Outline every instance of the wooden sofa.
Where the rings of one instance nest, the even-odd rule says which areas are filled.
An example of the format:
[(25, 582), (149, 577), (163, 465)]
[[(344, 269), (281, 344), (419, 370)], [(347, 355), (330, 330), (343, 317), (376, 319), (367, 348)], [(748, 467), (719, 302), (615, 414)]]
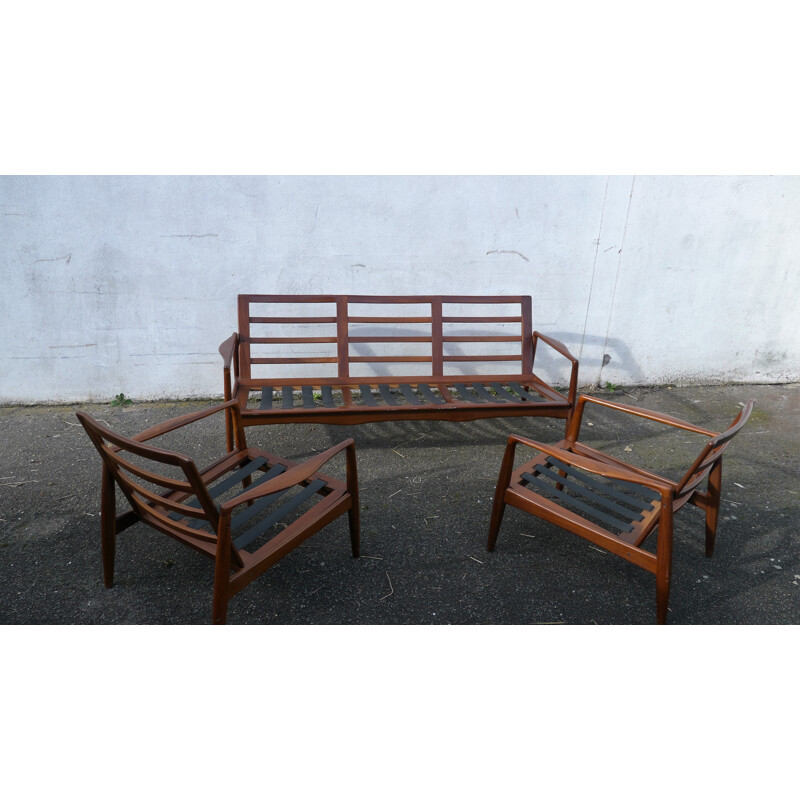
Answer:
[[(544, 416), (568, 419), (575, 405), (578, 362), (561, 342), (532, 330), (530, 296), (412, 296), (268, 295), (238, 295), (238, 329), (219, 348), (224, 364), (224, 396), (239, 401), (242, 425), (309, 422), (350, 424), (389, 420), (437, 419), (463, 421), (489, 417)], [(532, 371), (539, 341), (570, 362), (569, 387), (565, 394), (544, 382)], [(229, 427), (229, 447), (233, 447), (233, 427)]]

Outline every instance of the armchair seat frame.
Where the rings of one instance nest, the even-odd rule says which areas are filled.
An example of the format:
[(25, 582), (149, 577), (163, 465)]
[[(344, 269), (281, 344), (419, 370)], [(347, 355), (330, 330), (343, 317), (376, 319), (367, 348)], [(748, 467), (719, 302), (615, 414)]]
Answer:
[[(510, 505), (574, 533), (654, 574), (656, 579), (657, 622), (666, 623), (672, 564), (674, 514), (688, 502), (705, 511), (705, 556), (712, 557), (716, 536), (721, 494), (722, 456), (730, 441), (746, 423), (754, 403), (749, 401), (727, 430), (718, 434), (671, 416), (581, 394), (564, 440), (553, 446), (515, 435), (509, 437), (497, 484), (491, 518), (487, 549), (494, 550), (506, 505)], [(674, 481), (633, 465), (579, 442), (578, 437), (586, 403), (590, 403), (709, 437), (709, 441), (680, 480)], [(540, 451), (538, 455), (515, 469), (515, 452), (518, 444)], [(643, 548), (643, 542), (658, 529), (655, 553)]]
[[(297, 546), (347, 511), (353, 556), (359, 556), (360, 528), (355, 444), (350, 438), (299, 465), (257, 448), (247, 446), (235, 399), (205, 410), (176, 418), (129, 437), (118, 435), (81, 411), (77, 415), (102, 458), (101, 529), (103, 570), (106, 587), (113, 587), (116, 537), (139, 520), (215, 560), (212, 621), (225, 623), (229, 599)], [(234, 425), (237, 447), (201, 471), (188, 456), (143, 443), (219, 412), (225, 412)], [(345, 482), (318, 472), (325, 463), (342, 451), (346, 454), (347, 478)], [(130, 510), (116, 514), (116, 486), (120, 487), (130, 504)], [(164, 474), (166, 468), (178, 473), (178, 478)], [(279, 523), (286, 526), (275, 533)]]

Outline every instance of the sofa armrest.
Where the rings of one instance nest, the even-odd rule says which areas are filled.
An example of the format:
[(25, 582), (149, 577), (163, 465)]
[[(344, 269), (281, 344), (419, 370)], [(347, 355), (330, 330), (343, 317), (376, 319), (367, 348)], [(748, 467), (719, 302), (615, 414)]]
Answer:
[(568, 392), (568, 400), (574, 410), (576, 400), (579, 362), (564, 344), (558, 340), (534, 330), (532, 336), (533, 358), (534, 362), (535, 360), (538, 339), (540, 340), (571, 362), (571, 370), (569, 387)]

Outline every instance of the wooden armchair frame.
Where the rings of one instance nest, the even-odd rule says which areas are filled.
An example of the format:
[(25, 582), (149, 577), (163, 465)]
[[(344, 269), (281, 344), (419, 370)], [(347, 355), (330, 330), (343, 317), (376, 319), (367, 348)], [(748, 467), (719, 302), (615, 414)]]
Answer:
[[(202, 411), (181, 416), (152, 427), (131, 438), (115, 433), (81, 411), (76, 414), (103, 460), (101, 500), (101, 526), (102, 556), (105, 586), (113, 587), (116, 535), (140, 520), (215, 560), (213, 623), (225, 623), (229, 599), (299, 544), (347, 511), (353, 556), (359, 556), (360, 528), (355, 444), (350, 438), (299, 465), (256, 448), (247, 447), (235, 399)], [(227, 430), (235, 434), (236, 448), (202, 470), (186, 455), (143, 443), (219, 412), (225, 412)], [(346, 483), (318, 472), (325, 463), (343, 450), (346, 454)], [(281, 520), (290, 520), (288, 525), (254, 550), (245, 549), (257, 542)], [(120, 488), (130, 504), (131, 509), (117, 516), (115, 486)], [(183, 478), (165, 476), (162, 467), (176, 468)], [(139, 464), (129, 460), (138, 456)]]
[[(491, 518), (487, 549), (493, 552), (506, 505), (511, 505), (574, 533), (654, 574), (656, 578), (657, 622), (663, 625), (667, 617), (672, 558), (674, 514), (688, 502), (705, 511), (705, 556), (711, 557), (714, 550), (721, 494), (722, 454), (750, 416), (754, 401), (749, 401), (726, 430), (718, 434), (671, 416), (582, 394), (563, 440), (556, 445), (549, 445), (516, 435), (509, 437), (497, 484)], [(586, 402), (710, 437), (700, 453), (679, 481), (673, 481), (601, 452), (577, 441)], [(538, 450), (541, 454), (514, 470), (516, 448), (518, 444)], [(658, 527), (656, 554), (642, 548), (643, 541)]]

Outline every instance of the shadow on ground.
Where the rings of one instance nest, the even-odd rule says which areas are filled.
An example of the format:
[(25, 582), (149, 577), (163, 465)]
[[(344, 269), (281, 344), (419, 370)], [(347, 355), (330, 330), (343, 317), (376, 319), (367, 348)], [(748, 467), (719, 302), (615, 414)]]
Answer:
[[(299, 547), (230, 602), (229, 624), (419, 624), (647, 624), (655, 620), (654, 579), (648, 574), (570, 534), (508, 508), (494, 554), (485, 550), (491, 500), (506, 440), (512, 431), (551, 443), (562, 437), (563, 422), (544, 419), (469, 422), (391, 422), (358, 426), (284, 425), (248, 429), (251, 442), (298, 461), (350, 435), (356, 439), (361, 484), (362, 559), (351, 558), (345, 517)], [(73, 413), (82, 408), (121, 432), (132, 433), (170, 417), (211, 404), (207, 402), (137, 404), (122, 409), (108, 406), (8, 407), (0, 409), (3, 446), (0, 488), (0, 624), (205, 624), (211, 620), (212, 561), (140, 524), (119, 536), (115, 588), (103, 587), (99, 543), (99, 459)], [(714, 558), (703, 557), (703, 514), (689, 507), (677, 517), (670, 624), (794, 624), (800, 621), (800, 539), (795, 532), (800, 500), (800, 385), (628, 389), (616, 392), (615, 399), (676, 415), (717, 431), (727, 426), (747, 398), (757, 399), (752, 420), (731, 446), (724, 460), (722, 515)], [(667, 474), (682, 473), (697, 451), (699, 438), (626, 417), (611, 417), (600, 411), (587, 415), (583, 438)], [(217, 418), (211, 418), (163, 443), (192, 453), (202, 462), (211, 461), (225, 447)], [(343, 464), (328, 470), (343, 476)]]

